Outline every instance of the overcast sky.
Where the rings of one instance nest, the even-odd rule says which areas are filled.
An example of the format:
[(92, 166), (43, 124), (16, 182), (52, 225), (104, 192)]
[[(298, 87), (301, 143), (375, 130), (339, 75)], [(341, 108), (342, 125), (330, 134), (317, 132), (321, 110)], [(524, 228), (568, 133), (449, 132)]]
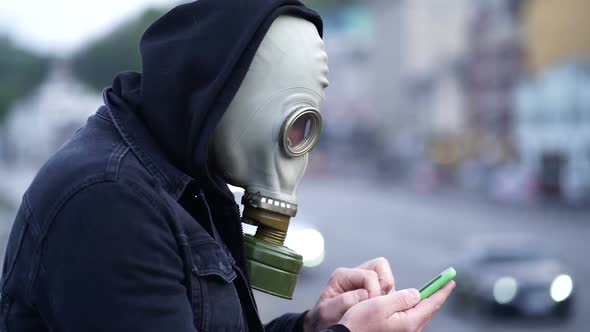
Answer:
[(142, 10), (151, 6), (167, 7), (171, 8), (179, 0), (0, 0), (0, 34), (7, 34), (20, 44), (40, 51), (64, 55), (70, 53), (88, 40), (105, 33), (128, 18), (139, 14)]

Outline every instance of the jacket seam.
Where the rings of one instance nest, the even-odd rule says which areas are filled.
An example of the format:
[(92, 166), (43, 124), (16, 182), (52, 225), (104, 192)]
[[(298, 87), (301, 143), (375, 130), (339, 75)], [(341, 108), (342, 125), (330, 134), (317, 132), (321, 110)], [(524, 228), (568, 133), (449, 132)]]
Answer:
[[(5, 314), (2, 320), (2, 326), (4, 327), (4, 331), (7, 332), (11, 331), (9, 329), (8, 323), (9, 319), (8, 318), (10, 315), (14, 302), (14, 300), (13, 299), (9, 299), (5, 305), (6, 305), (5, 312)], [(2, 296), (7, 297), (5, 296), (9, 296), (3, 291), (2, 292)], [(4, 308), (1, 309), (4, 311)]]
[(31, 207), (31, 204), (28, 196), (28, 192), (23, 195), (23, 202), (25, 205), (24, 207), (26, 210), (27, 215), (26, 216), (27, 218), (25, 219), (31, 228), (32, 234), (34, 238), (34, 240), (38, 240), (41, 235), (40, 222), (39, 224), (38, 220)]
[[(107, 182), (113, 182), (113, 180), (108, 179), (103, 175), (91, 178), (90, 178), (71, 188), (65, 194), (61, 196), (57, 203), (53, 207), (48, 215), (48, 221), (42, 232), (42, 236), (40, 237), (35, 249), (33, 257), (32, 269), (29, 274), (29, 283), (26, 288), (25, 293), (26, 298), (30, 301), (33, 287), (37, 280), (41, 264), (40, 257), (41, 256), (43, 247), (49, 231), (53, 223), (58, 212), (78, 193), (95, 184)], [(32, 206), (30, 210), (34, 210)]]
[(122, 140), (117, 146), (113, 152), (112, 152), (107, 164), (105, 171), (107, 177), (112, 176), (112, 180), (117, 180), (119, 176), (120, 166), (123, 159), (129, 150), (129, 146)]
[(13, 271), (16, 264), (16, 258), (17, 258), (22, 246), (24, 236), (29, 226), (28, 222), (25, 222), (23, 226), (22, 225), (23, 228), (19, 235), (19, 237), (17, 241), (17, 245), (15, 249), (15, 254), (14, 252), (15, 257), (13, 261), (11, 263), (6, 272), (6, 275), (2, 277), (1, 284), (2, 288), (1, 290), (4, 295), (7, 295), (5, 287), (8, 280), (10, 280)]
[(107, 117), (99, 112), (96, 112), (95, 114), (97, 117), (110, 123), (112, 123), (112, 119), (111, 119), (108, 117)]
[(47, 221), (46, 225), (42, 231), (42, 235), (39, 242), (42, 243), (47, 235), (48, 231), (51, 227), (56, 215), (69, 200), (75, 195), (79, 192), (95, 184), (103, 182), (111, 182), (115, 180), (110, 178), (105, 174), (101, 174), (86, 179), (73, 186), (62, 195), (60, 197), (52, 207), (47, 215)]
[[(58, 214), (74, 196), (97, 185), (108, 183), (118, 183), (123, 185), (124, 189), (126, 185), (132, 187), (137, 191), (129, 193), (133, 194), (139, 192), (141, 193), (140, 197), (148, 202), (150, 207), (157, 209), (156, 206), (158, 206), (164, 210), (167, 210), (161, 203), (156, 200), (151, 198), (149, 193), (129, 179), (123, 178), (119, 180), (112, 179), (104, 176), (101, 176), (96, 178), (90, 179), (82, 183), (69, 191), (67, 195), (64, 196), (52, 211), (50, 221), (44, 231), (35, 251), (33, 268), (30, 273), (29, 286), (28, 284), (25, 293), (26, 299), (31, 299), (31, 294), (33, 287), (37, 280), (40, 268), (42, 264), (41, 259), (42, 250), (46, 241), (49, 231)], [(173, 235), (176, 243), (179, 247), (177, 236)]]
[[(112, 122), (117, 130), (122, 139), (126, 142), (133, 152), (137, 157), (140, 162), (148, 171), (154, 177), (165, 186), (171, 186), (171, 181), (169, 178), (147, 154), (143, 150), (140, 145), (135, 144), (135, 143), (131, 136), (126, 129), (119, 124), (120, 118), (119, 120), (116, 112), (112, 112), (107, 106), (112, 119)], [(103, 97), (106, 101), (108, 98), (106, 97), (107, 89), (103, 90)]]

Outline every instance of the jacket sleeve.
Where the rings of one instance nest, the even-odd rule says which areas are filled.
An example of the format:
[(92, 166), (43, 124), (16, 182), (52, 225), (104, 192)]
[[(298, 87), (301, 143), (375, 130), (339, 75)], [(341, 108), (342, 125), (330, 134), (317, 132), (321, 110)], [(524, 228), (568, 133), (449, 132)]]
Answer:
[[(279, 317), (275, 319), (268, 323), (265, 327), (266, 332), (276, 332), (280, 331), (291, 332), (304, 332), (303, 327), (304, 318), (307, 311), (300, 314), (286, 314)], [(351, 332), (345, 325), (338, 324), (321, 331), (322, 332)]]
[(285, 314), (273, 320), (265, 325), (265, 332), (277, 332), (281, 331), (290, 332), (303, 332), (303, 323), (306, 312), (297, 314), (293, 313)]
[(74, 195), (56, 216), (48, 233), (38, 281), (39, 287), (46, 291), (47, 305), (42, 313), (52, 331), (173, 331), (184, 332), (195, 331), (191, 307), (183, 281), (184, 277), (182, 260), (174, 234), (167, 221), (166, 212), (157, 201), (151, 199), (136, 188), (116, 182), (108, 182), (92, 185)]

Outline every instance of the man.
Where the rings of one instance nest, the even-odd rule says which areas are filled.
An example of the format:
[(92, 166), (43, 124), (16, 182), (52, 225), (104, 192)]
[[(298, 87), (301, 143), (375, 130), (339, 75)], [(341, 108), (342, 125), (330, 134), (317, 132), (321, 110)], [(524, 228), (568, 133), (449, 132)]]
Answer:
[[(322, 26), (319, 16), (295, 0), (203, 0), (177, 7), (154, 23), (141, 38), (143, 73), (121, 73), (103, 94), (105, 105), (43, 166), (23, 198), (9, 239), (1, 282), (0, 331), (241, 331), (421, 331), (449, 295), (452, 283), (430, 298), (419, 303), (417, 290), (395, 291), (393, 275), (386, 260), (376, 259), (353, 269), (335, 270), (315, 306), (305, 313), (284, 315), (264, 326), (259, 319), (250, 284), (241, 225), (239, 210), (225, 181), (281, 201), (261, 214), (292, 209), (296, 203), (294, 193), (307, 161), (305, 154), (315, 143), (292, 115), (318, 122), (319, 108), (326, 82), (327, 64), (321, 41)], [(266, 228), (267, 233), (253, 244), (281, 248), (281, 232)], [(288, 126), (280, 125), (284, 119), (292, 119)]]

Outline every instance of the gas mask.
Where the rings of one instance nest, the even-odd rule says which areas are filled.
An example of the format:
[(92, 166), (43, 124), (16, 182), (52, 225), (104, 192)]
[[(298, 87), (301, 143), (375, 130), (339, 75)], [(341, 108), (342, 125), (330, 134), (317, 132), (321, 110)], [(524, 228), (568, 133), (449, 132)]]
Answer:
[(283, 245), (286, 237), (290, 219), (296, 215), (298, 206), (296, 192), (307, 166), (309, 151), (317, 144), (322, 126), (322, 119), (319, 109), (327, 84), (328, 64), (323, 42), (314, 24), (306, 20), (291, 16), (280, 16), (273, 23), (261, 43), (241, 86), (215, 131), (212, 143), (212, 154), (218, 168), (226, 183), (246, 189), (242, 201), (244, 207), (242, 222), (257, 226), (256, 234), (244, 236), (252, 287), (261, 291), (284, 298), (291, 298), (302, 266), (302, 257)]

